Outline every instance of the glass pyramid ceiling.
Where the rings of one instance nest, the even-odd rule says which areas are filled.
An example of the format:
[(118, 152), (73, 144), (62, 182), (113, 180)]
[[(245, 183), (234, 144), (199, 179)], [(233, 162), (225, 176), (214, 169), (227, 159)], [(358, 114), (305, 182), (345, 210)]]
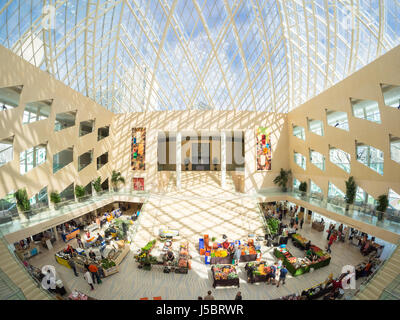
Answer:
[(162, 0), (0, 0), (0, 43), (36, 66), (48, 72), (69, 86), (115, 112), (180, 110), (195, 109), (268, 111), (288, 112), (372, 61), (400, 43), (400, 0)]

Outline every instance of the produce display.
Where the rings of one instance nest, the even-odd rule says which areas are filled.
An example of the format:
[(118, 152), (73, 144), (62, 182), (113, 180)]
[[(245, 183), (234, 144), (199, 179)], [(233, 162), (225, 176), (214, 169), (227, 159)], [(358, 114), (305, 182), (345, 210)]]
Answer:
[(297, 276), (309, 272), (311, 268), (316, 269), (329, 265), (331, 259), (330, 255), (324, 252), (319, 248), (313, 245), (310, 246), (310, 248), (315, 254), (318, 258), (316, 260), (312, 261), (306, 257), (302, 258), (294, 257), (287, 249), (285, 245), (282, 246), (274, 250), (274, 255), (278, 258), (283, 258), (283, 263), (286, 267), (289, 272), (294, 276)]
[(151, 266), (152, 264), (156, 264), (158, 263), (157, 258), (154, 257), (150, 254), (156, 243), (156, 239), (149, 242), (142, 248), (141, 247), (140, 253), (134, 256), (136, 260), (139, 264), (138, 268), (142, 268), (145, 270), (151, 270)]
[(250, 262), (246, 264), (245, 269), (247, 272), (247, 276), (249, 284), (250, 283), (262, 282), (266, 282), (267, 280), (267, 275), (271, 272), (271, 268), (267, 265), (265, 261), (260, 261), (262, 262)]
[(216, 265), (211, 268), (213, 275), (213, 287), (220, 286), (240, 286), (239, 282), (239, 278), (235, 267), (231, 265)]
[(278, 219), (274, 218), (267, 218), (267, 224), (269, 229), (271, 233), (271, 235), (273, 235), (277, 234), (279, 230), (279, 226), (280, 222)]
[(186, 274), (191, 267), (191, 257), (190, 257), (188, 248), (189, 248), (189, 242), (185, 242), (180, 245), (179, 253), (176, 265), (175, 273), (182, 273)]
[(116, 266), (115, 262), (111, 260), (107, 259), (103, 259), (101, 262), (101, 264), (104, 270), (106, 270)]
[(215, 250), (211, 250), (211, 257), (217, 257), (224, 258), (228, 256), (229, 254), (227, 250), (222, 248), (219, 248)]

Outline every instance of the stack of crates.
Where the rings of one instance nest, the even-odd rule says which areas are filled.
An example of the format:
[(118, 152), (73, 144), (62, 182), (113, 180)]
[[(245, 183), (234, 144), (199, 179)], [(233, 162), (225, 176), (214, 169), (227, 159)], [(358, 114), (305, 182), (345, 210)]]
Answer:
[(199, 240), (199, 252), (201, 256), (205, 254), (204, 239), (202, 238), (200, 239)]

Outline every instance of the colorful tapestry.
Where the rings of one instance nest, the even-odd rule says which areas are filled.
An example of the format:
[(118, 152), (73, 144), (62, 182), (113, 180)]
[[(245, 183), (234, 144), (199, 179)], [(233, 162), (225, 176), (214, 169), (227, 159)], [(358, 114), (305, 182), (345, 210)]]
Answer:
[(145, 170), (145, 161), (146, 139), (146, 128), (133, 128), (132, 131), (131, 154), (131, 165), (133, 170)]
[(256, 131), (256, 136), (257, 142), (256, 146), (257, 150), (256, 149), (257, 155), (256, 154), (257, 163), (257, 171), (267, 171), (271, 170), (271, 157), (272, 159), (271, 150), (271, 142), (269, 130), (268, 128), (259, 127)]

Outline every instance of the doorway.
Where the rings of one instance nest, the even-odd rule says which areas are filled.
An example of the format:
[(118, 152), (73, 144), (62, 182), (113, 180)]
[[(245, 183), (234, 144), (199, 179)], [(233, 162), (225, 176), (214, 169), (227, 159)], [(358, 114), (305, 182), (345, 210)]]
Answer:
[(211, 144), (209, 143), (193, 143), (192, 146), (192, 170), (195, 171), (210, 171), (210, 153)]

